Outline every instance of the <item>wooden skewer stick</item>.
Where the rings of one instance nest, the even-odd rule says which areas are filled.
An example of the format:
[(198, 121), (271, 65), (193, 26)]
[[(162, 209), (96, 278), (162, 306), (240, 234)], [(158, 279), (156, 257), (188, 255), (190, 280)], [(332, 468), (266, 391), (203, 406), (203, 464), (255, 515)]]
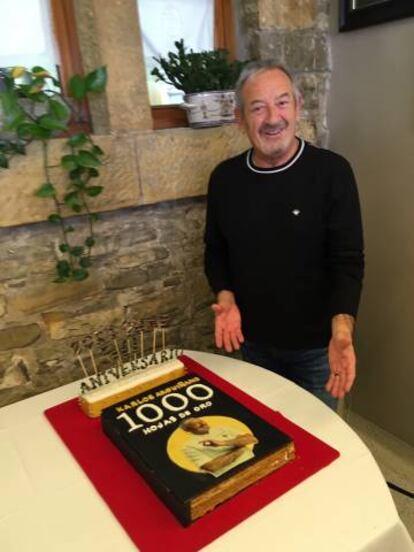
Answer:
[(89, 349), (88, 349), (92, 364), (96, 376), (98, 373), (97, 367), (95, 361), (93, 352), (91, 348)]
[(86, 370), (85, 366), (81, 357), (80, 354), (77, 354), (77, 359), (81, 367), (83, 373), (86, 378), (90, 376), (89, 375)]

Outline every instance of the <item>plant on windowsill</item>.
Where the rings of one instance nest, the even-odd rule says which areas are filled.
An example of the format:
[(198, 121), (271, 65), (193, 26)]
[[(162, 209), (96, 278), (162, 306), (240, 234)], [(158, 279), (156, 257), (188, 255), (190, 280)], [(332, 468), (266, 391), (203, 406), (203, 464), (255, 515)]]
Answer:
[(186, 48), (183, 39), (175, 42), (176, 52), (169, 51), (166, 57), (153, 57), (160, 67), (156, 67), (150, 72), (156, 78), (184, 92), (184, 104), (180, 105), (187, 110), (190, 127), (203, 127), (235, 122), (235, 101), (234, 88), (241, 71), (247, 62), (239, 61), (230, 61), (228, 51), (224, 49), (217, 49), (199, 52), (195, 52)]
[[(78, 119), (83, 108), (85, 99), (89, 93), (99, 93), (105, 90), (107, 79), (106, 67), (101, 67), (83, 77), (75, 74), (68, 82), (69, 99), (64, 96), (59, 81), (41, 67), (33, 67), (31, 71), (23, 67), (13, 67), (0, 70), (0, 168), (8, 169), (10, 160), (14, 155), (26, 153), (26, 148), (32, 141), (40, 141), (42, 145), (44, 181), (34, 194), (38, 197), (52, 201), (53, 211), (47, 216), (50, 223), (59, 225), (61, 232), (60, 253), (56, 265), (56, 283), (85, 280), (89, 275), (88, 269), (91, 265), (91, 253), (96, 241), (94, 226), (97, 216), (90, 208), (89, 200), (103, 192), (103, 186), (94, 184), (91, 180), (98, 177), (104, 153), (87, 132), (70, 132), (70, 122)], [(66, 208), (76, 215), (85, 215), (87, 222), (87, 236), (80, 242), (75, 240), (75, 229), (64, 215)], [(67, 153), (61, 156), (59, 165), (50, 165), (50, 142), (54, 137), (62, 135), (68, 138), (65, 143)], [(56, 185), (57, 171), (65, 173), (66, 181), (63, 191)]]

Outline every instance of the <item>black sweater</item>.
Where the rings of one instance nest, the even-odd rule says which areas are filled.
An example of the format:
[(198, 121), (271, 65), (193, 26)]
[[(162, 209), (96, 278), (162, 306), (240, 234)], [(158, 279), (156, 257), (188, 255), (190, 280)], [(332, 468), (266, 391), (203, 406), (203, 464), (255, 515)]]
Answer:
[(335, 153), (301, 142), (298, 151), (288, 163), (275, 169), (259, 169), (251, 162), (251, 150), (221, 163), (212, 173), (209, 185), (205, 243), (205, 269), (212, 291), (233, 290), (241, 313), (243, 334), (247, 340), (270, 345), (283, 349), (301, 349), (322, 347), (328, 344), (331, 333), (331, 318), (336, 314), (348, 314), (356, 316), (360, 297), (364, 263), (362, 229), (358, 194), (352, 169), (347, 161)]

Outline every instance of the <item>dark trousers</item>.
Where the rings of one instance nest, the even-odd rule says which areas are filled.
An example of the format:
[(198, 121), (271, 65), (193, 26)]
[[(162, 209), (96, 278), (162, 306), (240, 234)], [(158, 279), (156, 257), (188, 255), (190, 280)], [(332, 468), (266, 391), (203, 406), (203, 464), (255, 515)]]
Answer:
[(242, 346), (241, 351), (244, 360), (272, 371), (290, 380), (313, 394), (331, 408), (336, 411), (338, 401), (326, 391), (325, 386), (328, 380), (330, 373), (327, 348), (323, 348), (304, 350), (281, 350), (274, 347), (262, 345), (246, 341)]

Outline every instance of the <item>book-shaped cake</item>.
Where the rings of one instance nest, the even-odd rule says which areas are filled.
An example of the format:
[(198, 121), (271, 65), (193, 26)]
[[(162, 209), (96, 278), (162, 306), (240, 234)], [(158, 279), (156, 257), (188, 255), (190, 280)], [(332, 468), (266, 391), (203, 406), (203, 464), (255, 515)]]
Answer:
[(237, 493), (281, 467), (295, 457), (295, 449), (291, 438), (266, 422), (241, 404), (199, 376), (190, 373), (184, 376), (153, 388), (105, 409), (101, 416), (103, 430), (124, 455), (142, 475), (185, 527)]

